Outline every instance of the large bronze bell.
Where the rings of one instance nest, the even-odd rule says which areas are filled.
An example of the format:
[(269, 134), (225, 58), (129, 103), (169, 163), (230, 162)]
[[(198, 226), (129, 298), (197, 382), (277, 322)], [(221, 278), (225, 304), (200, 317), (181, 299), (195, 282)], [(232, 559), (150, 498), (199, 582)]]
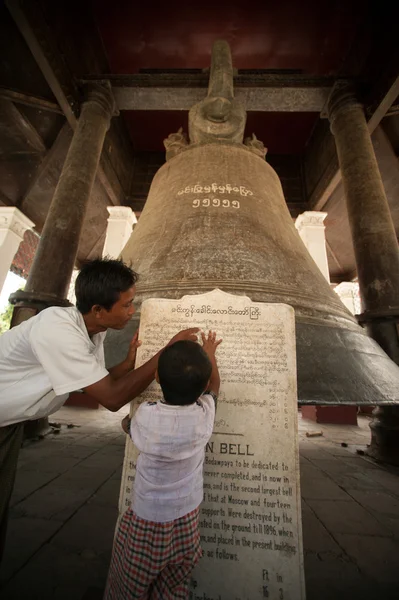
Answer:
[[(122, 258), (131, 264), (140, 275), (137, 298), (138, 302), (151, 297), (178, 298), (186, 294), (202, 293), (217, 288), (235, 294), (245, 294), (254, 301), (285, 303), (295, 307), (296, 318), (298, 389), (298, 402), (304, 404), (383, 404), (399, 402), (399, 369), (373, 340), (369, 338), (331, 289), (301, 241), (288, 210), (278, 176), (266, 161), (263, 145), (254, 138), (242, 144), (246, 113), (233, 97), (231, 56), (226, 42), (216, 42), (213, 49), (212, 64), (208, 97), (190, 110), (189, 123), (190, 144), (181, 132), (166, 139), (167, 161), (155, 175), (146, 204), (136, 227), (122, 254)], [(114, 357), (117, 345), (122, 354), (122, 347), (112, 334), (106, 344)]]

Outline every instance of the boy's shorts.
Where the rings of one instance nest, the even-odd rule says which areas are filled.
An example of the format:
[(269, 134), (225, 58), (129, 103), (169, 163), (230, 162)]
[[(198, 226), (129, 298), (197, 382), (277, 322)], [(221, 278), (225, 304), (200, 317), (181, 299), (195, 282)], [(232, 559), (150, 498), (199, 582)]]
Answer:
[(159, 523), (141, 519), (129, 508), (122, 517), (114, 543), (104, 600), (186, 600), (188, 596), (188, 585), (191, 572), (201, 556), (199, 525), (199, 507), (183, 517), (166, 523)]

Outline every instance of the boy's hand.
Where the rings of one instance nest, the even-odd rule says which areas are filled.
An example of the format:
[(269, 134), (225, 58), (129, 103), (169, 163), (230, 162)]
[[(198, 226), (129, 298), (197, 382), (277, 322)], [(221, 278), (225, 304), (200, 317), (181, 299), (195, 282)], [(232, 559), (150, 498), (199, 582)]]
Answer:
[(133, 369), (135, 365), (136, 358), (137, 348), (141, 346), (142, 342), (138, 339), (138, 332), (136, 332), (133, 337), (129, 345), (129, 349), (127, 354), (126, 361), (130, 369)]
[(204, 350), (207, 354), (211, 356), (215, 356), (216, 350), (218, 346), (222, 341), (222, 339), (216, 340), (216, 332), (212, 331), (210, 331), (209, 330), (207, 338), (206, 335), (202, 332), (201, 331), (202, 345)]
[(196, 335), (199, 330), (199, 327), (196, 327), (187, 329), (181, 331), (173, 337), (167, 345), (169, 346), (170, 345), (178, 341), (185, 340), (187, 340), (197, 342), (198, 340), (197, 335)]
[(123, 430), (126, 434), (130, 435), (130, 425), (131, 419), (128, 414), (122, 421), (121, 424)]

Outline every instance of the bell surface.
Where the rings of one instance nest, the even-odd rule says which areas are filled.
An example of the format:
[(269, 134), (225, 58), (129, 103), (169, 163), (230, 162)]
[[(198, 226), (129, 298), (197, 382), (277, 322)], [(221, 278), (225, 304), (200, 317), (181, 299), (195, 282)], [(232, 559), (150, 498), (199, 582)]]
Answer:
[[(189, 113), (189, 138), (180, 130), (165, 140), (167, 162), (156, 173), (140, 219), (122, 253), (122, 258), (138, 272), (140, 277), (137, 287), (137, 304), (148, 298), (178, 298), (188, 294), (200, 294), (218, 288), (229, 293), (248, 296), (253, 302), (284, 303), (295, 308), (296, 324), (298, 398), (299, 404), (365, 404), (378, 405), (399, 403), (399, 368), (357, 323), (327, 282), (300, 239), (288, 210), (278, 176), (265, 160), (266, 148), (254, 135), (243, 142), (246, 118), (245, 108), (234, 98), (232, 61), (228, 42), (219, 39), (213, 45), (208, 93), (205, 99), (193, 106)], [(127, 332), (108, 334), (105, 346), (110, 362), (114, 364), (124, 359), (132, 328), (138, 328), (138, 313)]]
[(189, 146), (162, 166), (154, 177), (148, 198), (138, 223), (121, 256), (141, 276), (137, 285), (137, 304), (148, 298), (179, 298), (187, 294), (198, 294), (218, 288), (230, 293), (247, 295), (252, 301), (284, 303), (294, 306), (296, 317), (298, 391), (298, 403), (305, 404), (387, 404), (399, 402), (399, 369), (357, 323), (324, 278), (299, 237), (285, 202), (279, 178), (270, 165), (242, 144), (209, 143)]

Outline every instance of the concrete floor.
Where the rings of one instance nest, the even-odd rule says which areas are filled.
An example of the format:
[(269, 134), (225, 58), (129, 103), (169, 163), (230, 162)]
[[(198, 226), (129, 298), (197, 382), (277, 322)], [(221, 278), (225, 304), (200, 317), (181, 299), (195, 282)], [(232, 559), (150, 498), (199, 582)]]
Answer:
[[(0, 575), (2, 584), (0, 600), (99, 600), (105, 582), (117, 513), (117, 504), (125, 439), (119, 425), (123, 414), (113, 414), (103, 410), (64, 408), (51, 418), (62, 425), (60, 432), (22, 448), (11, 510), (6, 555)], [(368, 417), (360, 417), (358, 427), (344, 426), (321, 426), (300, 420), (301, 478), (307, 600), (391, 600), (399, 598), (399, 469), (381, 467), (371, 460), (357, 454), (356, 449), (364, 449), (369, 440)], [(306, 431), (323, 430), (323, 437), (306, 438)], [(347, 448), (341, 447), (341, 441), (350, 444)], [(72, 423), (78, 427), (67, 428)]]

